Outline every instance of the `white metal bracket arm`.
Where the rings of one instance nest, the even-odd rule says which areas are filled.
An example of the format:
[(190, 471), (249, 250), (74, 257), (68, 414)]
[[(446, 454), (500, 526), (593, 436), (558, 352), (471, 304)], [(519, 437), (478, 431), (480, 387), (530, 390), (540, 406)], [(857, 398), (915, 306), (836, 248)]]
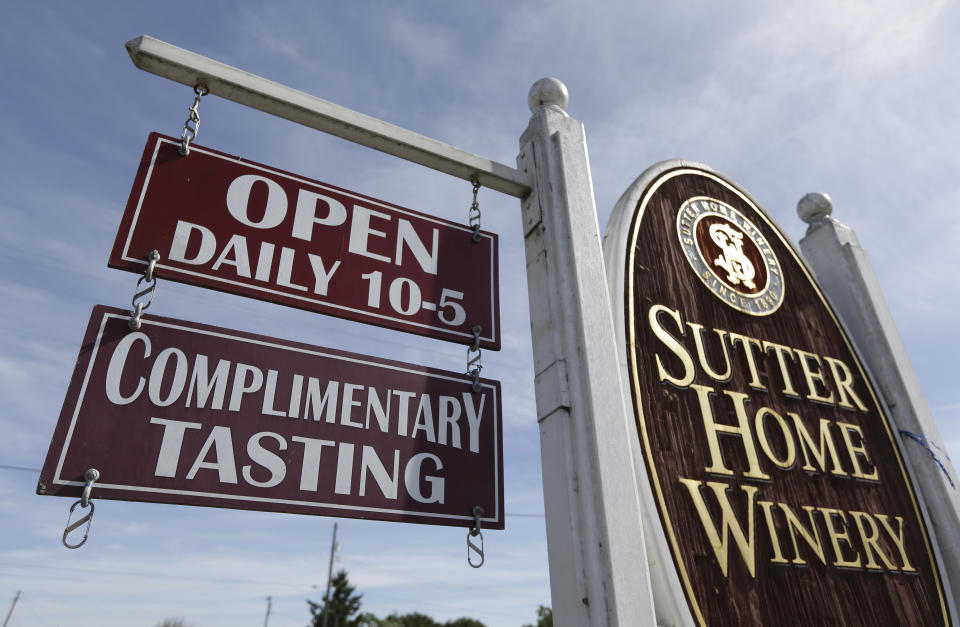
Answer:
[(135, 65), (140, 69), (192, 87), (201, 84), (212, 94), (431, 168), (465, 180), (477, 176), (483, 186), (521, 199), (529, 194), (530, 187), (524, 176), (517, 170), (419, 134), (260, 77), (148, 36), (144, 35), (127, 42), (126, 47)]

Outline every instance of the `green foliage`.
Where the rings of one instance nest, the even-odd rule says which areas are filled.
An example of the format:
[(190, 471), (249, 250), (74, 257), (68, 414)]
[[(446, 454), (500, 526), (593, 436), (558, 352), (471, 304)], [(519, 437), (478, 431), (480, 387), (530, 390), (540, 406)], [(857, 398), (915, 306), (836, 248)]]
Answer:
[(538, 621), (533, 625), (526, 625), (523, 627), (553, 627), (553, 616), (551, 607), (541, 606), (538, 607), (537, 612)]
[(394, 613), (384, 619), (389, 622), (391, 621), (402, 627), (441, 627), (441, 625), (425, 614), (415, 612), (400, 616)]
[[(326, 627), (361, 627), (360, 616), (356, 616), (360, 610), (362, 594), (354, 594), (355, 587), (349, 584), (346, 571), (341, 569), (331, 581), (331, 589), (326, 622)], [(311, 627), (324, 627), (324, 610), (326, 603), (315, 603), (308, 600), (311, 616)]]
[(363, 612), (357, 618), (357, 620), (359, 627), (383, 627), (383, 622), (372, 613), (368, 612)]
[(393, 613), (383, 619), (378, 619), (370, 613), (363, 616), (369, 622), (361, 623), (361, 627), (365, 627), (369, 625), (371, 627), (486, 627), (483, 623), (474, 619), (466, 618), (461, 618), (441, 623), (426, 615), (418, 612), (414, 612), (402, 615)]
[[(427, 615), (417, 612), (400, 615), (395, 612), (382, 619), (369, 612), (359, 613), (362, 595), (354, 593), (355, 587), (349, 584), (346, 571), (340, 570), (331, 582), (331, 589), (327, 627), (486, 627), (483, 623), (477, 620), (465, 617), (441, 623)], [(324, 604), (307, 600), (311, 613), (311, 622), (309, 627), (323, 627), (323, 618)]]

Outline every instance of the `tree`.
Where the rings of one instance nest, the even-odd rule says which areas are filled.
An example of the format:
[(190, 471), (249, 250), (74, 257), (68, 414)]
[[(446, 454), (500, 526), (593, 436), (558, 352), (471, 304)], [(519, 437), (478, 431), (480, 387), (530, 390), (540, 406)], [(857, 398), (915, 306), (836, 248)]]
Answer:
[(464, 617), (442, 623), (438, 622), (430, 616), (417, 612), (400, 615), (394, 612), (382, 620), (371, 614), (365, 614), (364, 619), (368, 621), (365, 625), (370, 625), (376, 627), (486, 627), (483, 623), (477, 620)]
[(368, 612), (365, 612), (360, 614), (357, 618), (358, 627), (383, 627), (385, 624), (372, 613)]
[(326, 623), (326, 627), (360, 627), (360, 617), (356, 616), (359, 612), (361, 605), (360, 601), (363, 595), (354, 594), (355, 586), (350, 585), (345, 570), (340, 570), (332, 580), (329, 600), (322, 603), (307, 602), (310, 608), (312, 627), (324, 627), (324, 608), (328, 607)]
[(538, 620), (536, 624), (532, 625), (526, 625), (523, 627), (553, 627), (552, 608), (540, 605), (537, 610), (537, 614)]
[(435, 620), (428, 616), (418, 612), (414, 612), (403, 615), (391, 614), (384, 620), (388, 625), (394, 623), (403, 627), (442, 627)]

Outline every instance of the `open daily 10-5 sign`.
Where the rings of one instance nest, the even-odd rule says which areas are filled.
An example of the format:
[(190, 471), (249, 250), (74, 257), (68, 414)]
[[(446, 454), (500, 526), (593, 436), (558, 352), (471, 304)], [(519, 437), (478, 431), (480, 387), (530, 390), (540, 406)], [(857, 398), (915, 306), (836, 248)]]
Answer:
[(152, 249), (161, 254), (155, 273), (161, 277), (467, 345), (474, 342), (473, 327), (479, 327), (480, 346), (495, 350), (500, 349), (497, 235), (481, 231), (476, 242), (471, 228), (193, 144), (187, 157), (178, 154), (179, 140), (152, 133), (149, 137), (108, 265), (142, 273)]
[(623, 195), (611, 220), (605, 244), (611, 286), (622, 327), (626, 383), (631, 391), (638, 435), (637, 480), (660, 524), (647, 532), (648, 549), (660, 554), (657, 563), (675, 565), (652, 577), (658, 599), (686, 599), (689, 613), (701, 625), (946, 625), (951, 623), (931, 539), (889, 421), (850, 342), (812, 276), (777, 227), (745, 192), (710, 170), (678, 162), (652, 168)]
[(37, 489), (48, 495), (79, 496), (86, 468), (99, 469), (96, 497), (448, 525), (472, 525), (474, 506), (482, 507), (484, 528), (503, 529), (502, 425), (499, 382), (483, 379), (475, 392), (470, 376), (156, 316), (145, 316), (138, 331), (129, 330), (127, 311), (99, 306), (94, 309)]

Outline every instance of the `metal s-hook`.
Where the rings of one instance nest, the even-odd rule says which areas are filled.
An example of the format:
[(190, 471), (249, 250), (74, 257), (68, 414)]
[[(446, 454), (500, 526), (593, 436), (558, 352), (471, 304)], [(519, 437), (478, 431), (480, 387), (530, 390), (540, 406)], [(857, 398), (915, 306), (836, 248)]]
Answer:
[(481, 241), (481, 236), (479, 232), (481, 225), (481, 213), (477, 197), (480, 186), (478, 173), (474, 173), (469, 180), (473, 186), (472, 192), (473, 196), (472, 203), (468, 212), (468, 222), (472, 232), (472, 241), (476, 243)]
[[(138, 279), (135, 290), (135, 293), (131, 301), (133, 308), (131, 312), (131, 317), (128, 321), (128, 327), (135, 331), (140, 329), (143, 311), (151, 305), (156, 291), (157, 283), (157, 276), (154, 274), (157, 263), (160, 258), (158, 250), (153, 250), (148, 256), (148, 264), (142, 276)], [(148, 284), (142, 291), (139, 286), (146, 281)], [(145, 301), (142, 297), (146, 297)]]
[[(94, 511), (94, 504), (91, 502), (88, 503), (90, 510), (86, 515), (82, 517), (72, 524), (70, 522), (73, 513), (76, 507), (81, 504), (80, 499), (72, 504), (69, 511), (67, 524), (62, 536), (62, 542), (65, 547), (69, 549), (77, 549), (84, 545), (88, 537)], [(86, 522), (86, 528), (82, 539), (76, 544), (72, 544), (68, 543), (67, 538), (68, 534), (84, 524)]]
[[(484, 514), (484, 509), (479, 506), (474, 506), (472, 512), (474, 518), (474, 522), (467, 535), (467, 552), (468, 564), (474, 568), (480, 568), (485, 562), (483, 539), (481, 531), (481, 522), (480, 517)], [(479, 544), (474, 543), (471, 538), (479, 537)], [(473, 559), (474, 554), (479, 557), (479, 561), (475, 563)]]
[(199, 126), (199, 117), (198, 108), (202, 97), (209, 93), (204, 83), (198, 83), (194, 88), (195, 98), (193, 104), (189, 110), (189, 116), (185, 122), (181, 137), (181, 144), (178, 150), (182, 156), (188, 156), (190, 149), (190, 143), (197, 137)]
[[(81, 495), (81, 499), (72, 504), (69, 511), (67, 523), (62, 536), (62, 542), (65, 547), (69, 549), (75, 549), (84, 545), (87, 540), (95, 508), (90, 498), (94, 482), (100, 478), (100, 474), (98, 470), (94, 468), (90, 468), (84, 474), (85, 484)], [(83, 537), (77, 544), (70, 544), (67, 539), (69, 533), (86, 524)], [(78, 505), (85, 509), (89, 506), (89, 512), (71, 524), (72, 515)]]
[(482, 388), (479, 380), (482, 367), (482, 352), (480, 348), (480, 335), (482, 331), (482, 326), (477, 325), (472, 328), (473, 340), (472, 344), (467, 349), (467, 369), (465, 374), (469, 375), (472, 379), (471, 388), (474, 392), (479, 392)]

